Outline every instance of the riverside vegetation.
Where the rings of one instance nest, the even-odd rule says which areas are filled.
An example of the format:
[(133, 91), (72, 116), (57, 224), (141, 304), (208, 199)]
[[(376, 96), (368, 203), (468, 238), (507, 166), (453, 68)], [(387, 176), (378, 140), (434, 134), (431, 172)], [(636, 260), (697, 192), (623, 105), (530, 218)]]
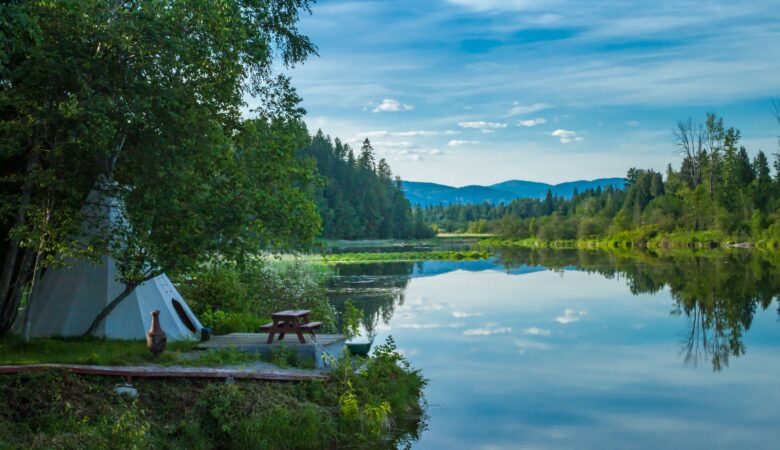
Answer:
[(391, 340), (377, 348), (360, 373), (354, 373), (351, 359), (345, 358), (334, 370), (333, 381), (288, 383), (242, 382), (231, 384), (214, 381), (182, 379), (174, 380), (137, 380), (133, 383), (141, 395), (135, 400), (111, 393), (116, 380), (111, 378), (79, 376), (56, 371), (0, 376), (0, 442), (3, 448), (36, 449), (57, 448), (68, 449), (91, 448), (120, 449), (170, 448), (193, 449), (226, 448), (337, 448), (351, 447), (392, 448), (415, 439), (424, 427), (422, 411), (419, 400), (426, 382), (419, 372), (411, 369)]
[[(493, 233), (501, 237), (492, 244), (515, 242), (526, 245), (544, 245), (552, 241), (554, 245), (609, 246), (707, 246), (737, 244), (777, 247), (780, 240), (780, 154), (776, 153), (773, 160), (774, 176), (767, 155), (761, 150), (751, 160), (745, 147), (740, 145), (741, 132), (733, 127), (727, 129), (722, 119), (710, 112), (702, 124), (689, 120), (678, 123), (674, 139), (683, 161), (677, 170), (669, 164), (664, 175), (653, 170), (632, 169), (627, 172), (625, 190), (608, 187), (572, 193), (570, 198), (554, 196), (549, 190), (545, 199), (520, 199), (504, 204), (468, 204), (431, 206), (423, 210), (424, 221), (442, 231), (451, 232)], [(780, 125), (780, 104), (775, 104), (775, 115)]]
[[(385, 344), (376, 346), (370, 359), (344, 355), (331, 361), (331, 381), (283, 383), (248, 381), (226, 386), (222, 381), (188, 380), (134, 380), (140, 395), (135, 401), (110, 394), (117, 378), (77, 376), (53, 370), (39, 373), (0, 376), (0, 448), (291, 448), (321, 448), (346, 447), (392, 448), (416, 438), (425, 426), (423, 390), (427, 381), (397, 352), (392, 337)], [(267, 313), (282, 306), (312, 309), (332, 332), (338, 327), (354, 333), (362, 314), (347, 301), (340, 315), (324, 296), (322, 272), (298, 262), (280, 267), (257, 260), (251, 265), (213, 264), (195, 273), (179, 284), (206, 325), (222, 333), (256, 331), (258, 323), (267, 321)], [(152, 359), (142, 342), (127, 341), (35, 339), (28, 344), (13, 336), (0, 339), (0, 364), (51, 363), (105, 364), (116, 365), (149, 364), (220, 367), (249, 365), (262, 358), (258, 355), (235, 351), (204, 352), (191, 359), (192, 343), (176, 341), (162, 356)], [(281, 367), (308, 365), (298, 360), (296, 352), (276, 351), (267, 360)]]

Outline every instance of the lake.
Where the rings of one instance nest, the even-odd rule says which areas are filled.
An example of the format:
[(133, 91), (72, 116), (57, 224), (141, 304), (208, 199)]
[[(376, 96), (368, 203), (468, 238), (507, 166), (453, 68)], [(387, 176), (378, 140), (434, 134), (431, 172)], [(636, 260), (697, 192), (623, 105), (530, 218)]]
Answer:
[(779, 448), (780, 432), (780, 328), (776, 296), (780, 293), (780, 264), (776, 256), (747, 251), (683, 252), (661, 256), (639, 251), (616, 253), (519, 249), (499, 252), (494, 259), (483, 261), (357, 264), (338, 266), (329, 288), (331, 300), (338, 306), (348, 297), (366, 312), (365, 328), (381, 344), (391, 334), (402, 353), (431, 381), (426, 389), (428, 424), (411, 446), (418, 449), (591, 448)]

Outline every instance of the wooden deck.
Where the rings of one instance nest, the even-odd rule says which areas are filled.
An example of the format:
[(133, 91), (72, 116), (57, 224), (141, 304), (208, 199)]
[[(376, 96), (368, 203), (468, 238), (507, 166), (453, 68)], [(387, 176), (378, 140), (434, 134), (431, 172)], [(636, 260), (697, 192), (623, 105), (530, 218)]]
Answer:
[(218, 368), (167, 366), (108, 366), (61, 364), (34, 364), (32, 365), (16, 365), (0, 366), (0, 374), (9, 374), (50, 370), (64, 370), (72, 373), (90, 375), (115, 376), (129, 378), (226, 378), (260, 380), (283, 381), (325, 380), (329, 378), (329, 374), (314, 370), (267, 368)]
[(266, 356), (272, 356), (275, 349), (282, 347), (288, 350), (297, 352), (299, 358), (312, 360), (317, 368), (324, 369), (329, 365), (327, 355), (338, 358), (341, 354), (346, 343), (345, 336), (337, 334), (316, 334), (316, 343), (310, 335), (304, 334), (306, 343), (300, 343), (296, 334), (286, 334), (283, 340), (274, 340), (272, 344), (267, 343), (268, 333), (234, 333), (229, 335), (215, 336), (208, 341), (200, 343), (196, 348), (200, 350), (227, 349), (233, 349), (241, 351), (261, 353)]
[[(304, 334), (306, 342), (305, 344), (300, 343), (297, 337), (294, 333), (285, 335), (284, 339), (280, 341), (276, 340), (271, 344), (267, 343), (267, 333), (233, 333), (228, 335), (214, 336), (208, 341), (200, 343), (197, 348), (202, 349), (233, 348), (248, 351), (269, 349), (283, 345), (287, 348), (306, 348), (315, 347), (316, 343), (312, 340), (311, 336)], [(345, 336), (337, 334), (316, 334), (316, 339), (322, 346), (327, 347), (335, 343), (346, 340)]]

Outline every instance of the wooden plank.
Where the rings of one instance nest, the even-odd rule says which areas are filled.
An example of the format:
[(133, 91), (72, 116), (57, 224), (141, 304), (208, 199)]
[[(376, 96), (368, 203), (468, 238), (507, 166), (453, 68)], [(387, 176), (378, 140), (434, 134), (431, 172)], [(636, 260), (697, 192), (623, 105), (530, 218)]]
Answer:
[(58, 364), (35, 364), (31, 365), (16, 365), (0, 366), (0, 374), (9, 374), (57, 369), (79, 374), (127, 377), (158, 378), (225, 378), (284, 381), (325, 380), (331, 378), (327, 374), (315, 371), (311, 372), (267, 369), (258, 370), (236, 369), (204, 368), (171, 367), (153, 366), (105, 366)]
[[(209, 341), (198, 343), (197, 349), (229, 348), (258, 349), (268, 348), (275, 346), (284, 345), (290, 348), (313, 347), (317, 345), (311, 340), (305, 344), (300, 344), (296, 336), (287, 334), (283, 340), (275, 340), (272, 345), (265, 344), (268, 334), (264, 333), (233, 333), (228, 335), (214, 336)], [(317, 334), (316, 338), (324, 347), (338, 341), (345, 340), (345, 336), (336, 334)]]

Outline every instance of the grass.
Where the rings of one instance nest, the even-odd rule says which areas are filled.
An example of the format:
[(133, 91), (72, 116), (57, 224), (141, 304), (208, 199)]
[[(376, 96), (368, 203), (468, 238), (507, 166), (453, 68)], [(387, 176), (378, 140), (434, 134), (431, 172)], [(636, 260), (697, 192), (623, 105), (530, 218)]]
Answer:
[(148, 352), (145, 341), (104, 340), (100, 339), (55, 339), (47, 338), (33, 339), (29, 344), (13, 336), (0, 337), (0, 365), (57, 364), (101, 365), (112, 366), (139, 366), (155, 364), (166, 366), (176, 365), (188, 367), (212, 367), (248, 365), (260, 361), (270, 362), (281, 367), (298, 367), (313, 368), (313, 361), (298, 360), (297, 355), (283, 354), (273, 354), (265, 359), (260, 353), (238, 351), (233, 349), (218, 349), (206, 351), (195, 351), (195, 342), (179, 341), (169, 342), (166, 351), (161, 355), (154, 357)]
[(146, 347), (146, 343), (142, 341), (106, 340), (92, 338), (84, 339), (33, 339), (28, 344), (14, 336), (5, 336), (0, 339), (0, 365), (55, 363), (97, 365), (139, 365), (155, 363), (171, 363), (177, 359), (177, 354), (184, 351), (190, 351), (195, 343), (189, 342), (170, 342), (165, 353), (156, 358), (151, 355)]
[(487, 259), (492, 256), (490, 252), (484, 251), (424, 251), (422, 252), (386, 252), (364, 253), (343, 253), (339, 254), (323, 255), (322, 258), (326, 263), (330, 264), (374, 262), (401, 262), (431, 260), (476, 260)]
[(764, 240), (749, 242), (714, 231), (676, 231), (665, 233), (653, 233), (621, 232), (609, 237), (587, 239), (553, 240), (546, 241), (536, 238), (513, 239), (497, 238), (481, 240), (479, 244), (485, 247), (563, 248), (568, 249), (625, 249), (636, 248), (669, 249), (694, 248), (699, 249), (739, 247), (749, 247), (769, 249), (778, 249), (778, 242), (774, 240)]
[(442, 239), (465, 238), (487, 238), (494, 237), (496, 234), (488, 233), (447, 233), (441, 232), (443, 233), (438, 233), (436, 237)]

